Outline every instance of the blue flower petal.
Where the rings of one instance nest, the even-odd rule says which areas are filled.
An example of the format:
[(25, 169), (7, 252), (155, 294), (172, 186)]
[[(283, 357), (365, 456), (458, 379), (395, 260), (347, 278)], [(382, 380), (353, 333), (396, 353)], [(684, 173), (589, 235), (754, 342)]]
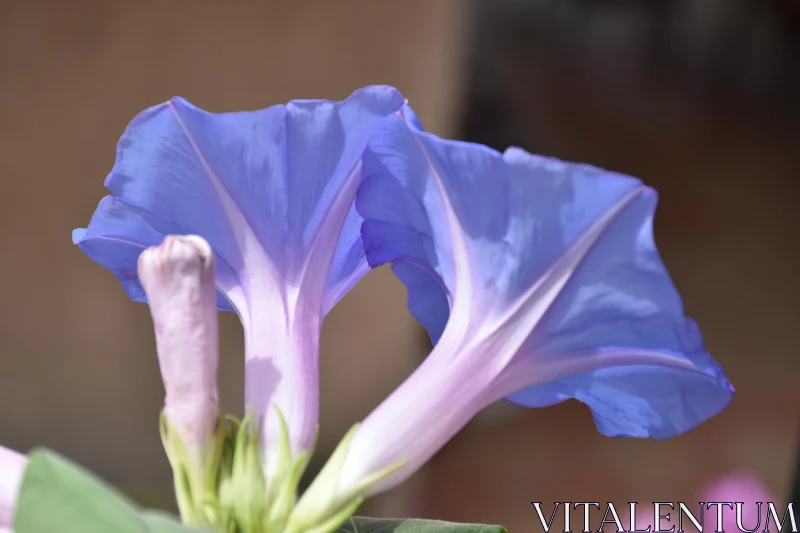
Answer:
[[(167, 234), (195, 234), (207, 239), (220, 260), (245, 285), (255, 277), (269, 276), (273, 286), (313, 285), (303, 293), (322, 291), (317, 280), (327, 280), (321, 298), (327, 312), (367, 271), (359, 230), (361, 219), (350, 204), (360, 177), (360, 157), (370, 135), (385, 117), (404, 106), (404, 98), (394, 88), (377, 86), (359, 90), (341, 103), (322, 100), (298, 100), (257, 111), (230, 113), (209, 113), (178, 97), (143, 112), (132, 121), (119, 141), (116, 164), (105, 182), (115, 200), (113, 212), (101, 203), (86, 233), (76, 232), (76, 243), (97, 262), (115, 272), (130, 296), (140, 301), (144, 296), (136, 280), (136, 247), (157, 244)], [(131, 244), (111, 244), (110, 236)]]
[[(169, 228), (167, 224), (154, 219), (149, 213), (132, 207), (111, 196), (106, 196), (101, 200), (87, 229), (80, 228), (73, 231), (73, 241), (90, 258), (113, 273), (117, 277), (125, 292), (133, 301), (146, 302), (146, 295), (139, 281), (137, 270), (138, 256), (148, 247), (160, 244), (166, 234), (183, 234), (187, 233), (178, 227)], [(217, 266), (217, 277), (235, 284), (235, 275), (227, 265), (221, 262)], [(235, 310), (221, 291), (218, 296), (218, 307), (226, 312)], [(156, 224), (160, 229), (154, 228), (151, 224)]]
[(439, 280), (429, 272), (409, 262), (397, 262), (391, 268), (400, 281), (407, 287), (408, 295), (408, 307), (412, 315), (416, 317), (429, 333), (432, 343), (436, 343), (445, 329), (449, 313), (449, 302)]
[(497, 373), (496, 387), (512, 401), (534, 407), (554, 404), (575, 397), (591, 407), (599, 430), (606, 435), (664, 438), (687, 431), (721, 411), (732, 399), (733, 390), (719, 365), (707, 354), (695, 324), (684, 317), (681, 300), (655, 248), (651, 229), (656, 194), (637, 179), (592, 167), (529, 154), (517, 148), (501, 154), (480, 145), (442, 140), (419, 130), (413, 121), (395, 118), (372, 141), (364, 159), (365, 179), (356, 204), (365, 221), (361, 232), (370, 266), (391, 262), (408, 289), (410, 311), (436, 342), (455, 314), (460, 316), (452, 327), (473, 336), (463, 346), (485, 342), (485, 371)]
[[(562, 380), (556, 384), (524, 390), (512, 395), (509, 400), (528, 406), (549, 405), (570, 397), (576, 398), (591, 406), (599, 429), (603, 434), (666, 438), (684, 432), (721, 411), (732, 399), (732, 389), (722, 369), (705, 350), (699, 330), (693, 320), (683, 318), (683, 305), (657, 250), (653, 236), (653, 219), (657, 198), (655, 191), (647, 188), (608, 226), (543, 317), (524, 348), (529, 357), (543, 359), (556, 354), (581, 354), (607, 348), (663, 352), (691, 360), (699, 372), (656, 366), (637, 366), (599, 369)], [(576, 191), (605, 182), (613, 182), (606, 173), (594, 167), (578, 167), (572, 179)], [(530, 169), (539, 167), (541, 159), (517, 150), (509, 150), (505, 155), (521, 182)], [(570, 170), (561, 163), (551, 162), (553, 171)], [(589, 202), (580, 202), (590, 208)]]
[[(457, 284), (455, 258), (451, 244), (454, 238), (446, 216), (459, 216), (459, 230), (479, 238), (482, 233), (495, 238), (507, 215), (504, 205), (506, 196), (503, 179), (495, 180), (492, 176), (505, 172), (505, 166), (493, 151), (474, 145), (476, 149), (462, 150), (462, 143), (439, 144), (432, 135), (413, 135), (409, 129), (419, 132), (417, 118), (405, 109), (405, 119), (390, 119), (379, 134), (373, 138), (364, 156), (364, 181), (357, 197), (356, 207), (365, 220), (361, 230), (371, 267), (394, 262), (396, 273), (400, 263), (416, 266), (412, 283), (407, 284), (410, 302), (437, 301), (433, 306), (412, 304), (409, 308), (415, 318), (427, 328), (433, 342), (437, 342), (447, 319), (446, 309), (440, 302), (450, 300)], [(476, 177), (470, 184), (474, 193), (470, 198), (458, 197), (466, 205), (455, 205), (456, 215), (445, 202), (438, 188), (450, 186), (449, 180), (459, 176)], [(440, 150), (436, 155), (442, 158), (436, 162), (443, 165), (445, 170), (436, 174), (432, 172), (429, 157), (420, 149), (424, 142), (433, 142), (426, 150)], [(438, 287), (445, 292), (435, 297), (429, 294), (429, 287)], [(467, 217), (463, 215), (462, 209), (472, 209)], [(400, 267), (402, 272), (408, 272), (410, 267)], [(426, 274), (432, 277), (423, 281)]]

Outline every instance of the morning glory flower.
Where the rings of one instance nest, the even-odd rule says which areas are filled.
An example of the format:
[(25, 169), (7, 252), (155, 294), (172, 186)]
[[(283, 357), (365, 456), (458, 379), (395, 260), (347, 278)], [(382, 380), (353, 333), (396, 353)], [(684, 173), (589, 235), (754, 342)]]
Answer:
[(17, 502), (18, 494), (22, 481), (27, 463), (27, 458), (23, 455), (16, 452), (10, 449), (0, 446), (0, 533), (12, 533), (13, 520)]
[(341, 102), (322, 100), (298, 100), (252, 112), (211, 114), (178, 97), (145, 111), (132, 120), (119, 142), (116, 162), (105, 184), (112, 194), (102, 199), (87, 228), (75, 230), (73, 240), (88, 256), (117, 275), (126, 293), (137, 302), (149, 299), (137, 268), (138, 257), (146, 248), (160, 244), (167, 235), (196, 235), (208, 242), (216, 257), (217, 306), (222, 310), (235, 311), (242, 321), (245, 337), (246, 380), (245, 404), (257, 420), (263, 420), (263, 434), (259, 440), (267, 479), (288, 477), (297, 462), (305, 461), (314, 443), (318, 417), (318, 350), (322, 318), (368, 270), (360, 234), (361, 219), (352, 203), (361, 181), (363, 149), (377, 127), (406, 103), (402, 95), (392, 87), (374, 86), (359, 90)]
[[(381, 134), (374, 137), (364, 157), (364, 180), (355, 205), (364, 219), (362, 236), (370, 266), (389, 264), (408, 290), (409, 310), (426, 327), (436, 347), (419, 368), (348, 436), (347, 450), (337, 457), (338, 465), (314, 494), (321, 499), (325, 493), (343, 497), (362, 490), (365, 496), (397, 485), (419, 468), (484, 407), (503, 397), (526, 407), (543, 407), (574, 398), (590, 406), (598, 431), (609, 436), (667, 438), (688, 431), (721, 411), (732, 399), (733, 389), (719, 365), (706, 352), (696, 323), (684, 317), (681, 300), (656, 250), (652, 230), (656, 193), (636, 179), (585, 165), (532, 155), (514, 147), (501, 154), (482, 145), (442, 140), (421, 130), (408, 109), (389, 120)], [(365, 490), (360, 481), (391, 467), (395, 472)]]

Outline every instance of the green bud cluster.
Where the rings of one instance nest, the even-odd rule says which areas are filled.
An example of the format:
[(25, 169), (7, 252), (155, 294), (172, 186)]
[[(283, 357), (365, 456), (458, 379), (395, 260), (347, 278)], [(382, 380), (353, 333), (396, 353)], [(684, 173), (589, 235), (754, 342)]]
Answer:
[(163, 412), (160, 421), (162, 442), (173, 470), (177, 503), (183, 523), (221, 533), (332, 533), (354, 513), (363, 501), (365, 490), (403, 465), (398, 465), (370, 476), (346, 490), (339, 488), (340, 474), (358, 424), (347, 433), (323, 469), (298, 502), (298, 485), (311, 457), (312, 450), (303, 451), (292, 457), (287, 424), (279, 409), (275, 406), (280, 424), (280, 436), (276, 458), (269, 477), (265, 476), (260, 442), (262, 421), (256, 422), (251, 412), (240, 420), (233, 416), (220, 414), (215, 434), (206, 447), (199, 450), (189, 450)]
[(214, 437), (205, 448), (193, 453), (189, 451), (165, 415), (161, 415), (161, 435), (163, 444), (173, 470), (176, 497), (182, 521), (187, 525), (200, 526), (222, 533), (280, 533), (284, 531), (288, 517), (295, 504), (298, 485), (310, 458), (310, 451), (304, 451), (292, 459), (286, 423), (278, 410), (282, 432), (276, 470), (268, 481), (264, 474), (263, 459), (260, 448), (261, 422), (256, 422), (251, 412), (241, 420), (231, 415), (220, 415)]

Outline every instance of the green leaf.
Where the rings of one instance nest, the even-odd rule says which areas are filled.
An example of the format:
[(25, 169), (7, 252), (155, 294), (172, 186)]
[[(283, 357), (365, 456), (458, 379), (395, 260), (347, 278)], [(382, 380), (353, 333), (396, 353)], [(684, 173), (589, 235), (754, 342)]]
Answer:
[(201, 529), (184, 525), (170, 514), (160, 511), (144, 511), (141, 516), (147, 524), (151, 533), (205, 533), (210, 530)]
[(43, 449), (36, 449), (29, 454), (29, 462), (25, 472), (19, 495), (18, 505), (14, 521), (14, 532), (21, 533), (150, 533), (148, 527), (139, 514), (135, 505), (119, 492), (84, 469), (53, 452)]
[(381, 519), (362, 517), (352, 517), (338, 529), (336, 533), (508, 533), (506, 529), (500, 526), (496, 526), (476, 524), (463, 524), (432, 520), (410, 519)]

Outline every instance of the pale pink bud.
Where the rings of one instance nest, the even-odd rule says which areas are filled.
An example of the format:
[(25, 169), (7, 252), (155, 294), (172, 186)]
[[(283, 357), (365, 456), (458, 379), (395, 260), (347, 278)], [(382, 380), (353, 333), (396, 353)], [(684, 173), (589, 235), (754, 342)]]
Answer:
[(197, 453), (211, 440), (218, 416), (217, 404), (218, 332), (215, 278), (215, 257), (208, 243), (198, 236), (167, 236), (160, 246), (149, 248), (141, 254), (138, 263), (138, 273), (147, 297), (154, 324), (159, 363), (166, 393), (165, 414), (191, 453)]

